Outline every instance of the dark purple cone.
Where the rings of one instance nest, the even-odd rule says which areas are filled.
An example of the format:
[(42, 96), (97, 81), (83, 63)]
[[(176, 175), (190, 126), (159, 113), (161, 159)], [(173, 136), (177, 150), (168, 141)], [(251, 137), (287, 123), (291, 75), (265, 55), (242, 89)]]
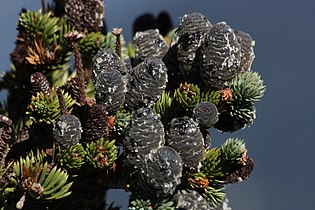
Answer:
[(218, 112), (217, 108), (213, 103), (209, 102), (200, 102), (193, 110), (193, 115), (195, 119), (199, 124), (200, 125), (205, 128), (211, 128), (217, 122), (219, 118), (218, 116)]
[(124, 141), (123, 139), (123, 144), (125, 149), (126, 155), (126, 163), (136, 169), (143, 169), (144, 157), (150, 153), (150, 151), (155, 150), (161, 146), (165, 143), (164, 134), (164, 128), (162, 123), (152, 109), (148, 108), (141, 108), (134, 112), (133, 112), (129, 126), (126, 129), (126, 133)]
[(153, 105), (158, 99), (164, 90), (166, 86), (167, 80), (167, 70), (165, 64), (160, 59), (152, 58), (148, 58), (138, 65), (132, 70), (128, 84), (128, 91), (126, 95), (126, 99), (125, 103), (130, 110), (135, 110), (141, 107), (149, 107)]
[(185, 190), (178, 190), (174, 195), (172, 198), (172, 200), (174, 203), (175, 209), (186, 210), (209, 210), (210, 208), (207, 201), (197, 192), (193, 190), (187, 189)]
[(203, 44), (205, 36), (212, 26), (208, 19), (203, 15), (199, 13), (190, 13), (192, 14), (187, 14), (182, 17), (180, 24), (176, 32), (175, 36), (177, 40), (175, 40), (177, 47), (177, 53), (179, 64), (179, 66), (183, 76), (186, 78), (186, 81), (191, 82), (197, 81), (199, 78), (199, 68), (193, 63), (199, 63), (194, 61), (197, 56), (197, 49)]
[(199, 162), (203, 160), (205, 150), (204, 147), (204, 142), (202, 134), (199, 128), (197, 123), (192, 119), (186, 116), (179, 118), (175, 118), (167, 125), (166, 134), (166, 144), (176, 150), (182, 158), (184, 166), (192, 170), (197, 170), (201, 166)]
[(80, 121), (76, 116), (72, 115), (63, 115), (54, 123), (53, 132), (53, 136), (56, 141), (62, 146), (65, 147), (79, 143), (81, 136), (82, 130)]
[(251, 68), (252, 63), (255, 57), (254, 50), (253, 48), (255, 44), (255, 41), (251, 38), (250, 34), (240, 31), (235, 30), (235, 34), (237, 39), (241, 46), (241, 57), (240, 70), (243, 71), (241, 72), (250, 70)]
[(145, 156), (145, 166), (141, 174), (142, 183), (140, 185), (144, 192), (148, 193), (148, 194), (152, 193), (158, 197), (170, 194), (174, 192), (178, 184), (180, 184), (180, 180), (182, 175), (182, 169), (183, 167), (181, 158), (177, 152), (177, 151), (170, 147), (166, 146), (162, 146), (156, 150), (152, 150), (149, 155)]
[(174, 46), (171, 46), (166, 54), (162, 59), (165, 64), (167, 68), (168, 81), (167, 83), (166, 90), (168, 90), (172, 91), (179, 87), (181, 83), (183, 83), (186, 81), (185, 80), (179, 68), (179, 64), (177, 56), (177, 45), (172, 45)]
[(127, 76), (128, 72), (128, 70), (124, 64), (124, 63), (117, 54), (114, 50), (106, 48), (101, 48), (93, 58), (93, 72), (94, 80), (101, 71), (115, 69), (117, 69), (122, 75), (124, 79)]
[(110, 69), (106, 70), (103, 70), (98, 74), (96, 78), (94, 78), (95, 98), (97, 103), (102, 104), (104, 105), (109, 113), (115, 113), (125, 101), (125, 93), (126, 95), (125, 88), (125, 84), (123, 78), (121, 74), (118, 70), (114, 69)]
[(137, 32), (134, 37), (133, 40), (135, 47), (135, 53), (136, 59), (141, 60), (143, 61), (145, 58), (152, 57), (160, 59), (162, 59), (167, 52), (169, 47), (163, 38), (160, 34), (158, 29), (150, 29), (145, 31)]
[(207, 34), (204, 43), (200, 48), (200, 72), (201, 78), (203, 85), (209, 88), (219, 89), (225, 87), (229, 81), (233, 79), (240, 71), (241, 53), (241, 47), (237, 40), (233, 29), (224, 22), (221, 22), (214, 25)]

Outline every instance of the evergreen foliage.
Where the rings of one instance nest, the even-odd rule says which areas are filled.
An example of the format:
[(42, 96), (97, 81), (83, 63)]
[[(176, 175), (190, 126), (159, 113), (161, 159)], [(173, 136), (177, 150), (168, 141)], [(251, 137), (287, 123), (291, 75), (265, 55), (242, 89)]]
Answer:
[[(54, 4), (37, 11), (22, 10), (17, 25), (18, 34), (15, 48), (11, 55), (12, 66), (1, 76), (0, 90), (6, 89), (8, 93), (6, 100), (0, 107), (0, 210), (19, 209), (121, 209), (105, 203), (104, 198), (108, 189), (124, 189), (130, 191), (129, 210), (228, 209), (225, 189), (230, 184), (239, 183), (249, 177), (254, 167), (254, 160), (248, 156), (245, 140), (237, 138), (228, 138), (220, 147), (212, 147), (209, 129), (225, 132), (235, 132), (254, 122), (256, 115), (255, 103), (263, 97), (266, 88), (259, 74), (250, 69), (254, 58), (253, 41), (249, 34), (235, 30), (224, 22), (213, 24), (201, 13), (185, 14), (178, 26), (169, 31), (164, 38), (157, 29), (138, 32), (130, 43), (125, 42), (122, 29), (116, 27), (110, 32), (106, 32), (103, 24), (104, 2), (100, 0), (77, 0), (65, 1), (54, 0)], [(69, 61), (74, 54), (74, 65)]]

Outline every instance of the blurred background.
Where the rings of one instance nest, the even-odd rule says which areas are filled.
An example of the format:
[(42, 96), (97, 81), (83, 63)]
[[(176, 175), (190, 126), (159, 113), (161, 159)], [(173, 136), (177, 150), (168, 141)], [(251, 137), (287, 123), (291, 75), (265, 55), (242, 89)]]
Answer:
[[(178, 1), (162, 0), (107, 0), (105, 4), (105, 14), (108, 31), (115, 27), (122, 27), (126, 41), (130, 41), (132, 37), (132, 26), (135, 18), (148, 12), (156, 16), (163, 11), (168, 12), (171, 16), (173, 25), (177, 25), (180, 19), (185, 13), (198, 12), (203, 14), (214, 24), (221, 21), (225, 21), (233, 28), (248, 32), (256, 42), (255, 50), (256, 58), (253, 64), (252, 69), (262, 75), (268, 90), (262, 100), (256, 104), (257, 112), (257, 118), (251, 126), (241, 131), (229, 134), (221, 134), (215, 130), (211, 130), (212, 139), (215, 145), (220, 145), (228, 137), (239, 137), (245, 139), (250, 156), (255, 159), (255, 168), (249, 179), (238, 185), (230, 185), (227, 191), (231, 206), (233, 210), (298, 210), (315, 210), (315, 204), (314, 200), (315, 190), (315, 84), (315, 2), (311, 0), (291, 0), (281, 1), (263, 0), (214, 1), (208, 0), (182, 0)], [(1, 0), (0, 7), (0, 25), (1, 29), (0, 50), (0, 70), (4, 71), (10, 69), (10, 59), (9, 54), (14, 50), (14, 44), (17, 33), (15, 29), (19, 13), (22, 7), (32, 10), (38, 10), (41, 6), (39, 0)], [(126, 209), (128, 195), (113, 190), (107, 197), (112, 201), (125, 207), (121, 209)], [(4, 100), (5, 93), (1, 93), (1, 100)]]

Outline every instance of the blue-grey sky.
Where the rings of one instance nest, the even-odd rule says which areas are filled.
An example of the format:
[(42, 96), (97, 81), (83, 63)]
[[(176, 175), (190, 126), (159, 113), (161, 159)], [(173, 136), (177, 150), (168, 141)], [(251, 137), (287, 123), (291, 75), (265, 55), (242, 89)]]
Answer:
[[(106, 5), (106, 18), (109, 29), (116, 27), (122, 27), (127, 40), (131, 37), (131, 27), (135, 17), (146, 12), (151, 12), (156, 15), (163, 9), (172, 15), (174, 25), (178, 23), (180, 17), (189, 12), (201, 12), (213, 23), (225, 20), (231, 27), (249, 32), (256, 41), (255, 53), (256, 57), (252, 69), (260, 73), (267, 86), (267, 92), (261, 102), (257, 103), (257, 118), (252, 126), (241, 131), (226, 135), (223, 135), (213, 130), (212, 140), (218, 145), (228, 136), (245, 138), (250, 156), (254, 158), (256, 164), (250, 179), (238, 185), (231, 185), (228, 189), (228, 196), (233, 210), (295, 210), (299, 209), (308, 210), (314, 210), (315, 178), (315, 74), (315, 2), (311, 0), (263, 0), (240, 0), (234, 1), (222, 0), (218, 1), (210, 0), (157, 0), (107, 0)], [(0, 6), (0, 25), (1, 29), (0, 50), (0, 70), (10, 69), (9, 53), (13, 51), (16, 33), (15, 26), (21, 6), (34, 10), (40, 7), (40, 0), (1, 0)]]

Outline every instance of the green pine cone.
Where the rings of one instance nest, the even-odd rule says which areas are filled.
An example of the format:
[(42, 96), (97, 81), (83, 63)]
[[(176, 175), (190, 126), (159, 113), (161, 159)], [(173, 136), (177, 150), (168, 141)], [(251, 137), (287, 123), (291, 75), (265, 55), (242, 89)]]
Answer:
[(58, 150), (57, 154), (57, 158), (56, 158), (60, 166), (67, 169), (80, 169), (81, 167), (85, 162), (85, 157), (86, 153), (83, 146), (80, 144), (75, 144), (77, 145), (70, 146), (63, 150), (59, 147)]
[(228, 138), (221, 146), (221, 154), (224, 159), (230, 161), (235, 161), (239, 160), (246, 149), (246, 147), (245, 143), (243, 139), (235, 138)]
[(260, 75), (256, 72), (251, 71), (247, 71), (237, 75), (230, 83), (230, 89), (232, 90), (233, 94), (233, 101), (246, 102), (252, 102), (259, 101), (263, 96), (265, 92), (266, 87), (263, 82), (263, 81), (260, 77)]
[(86, 151), (86, 160), (88, 164), (95, 168), (100, 169), (109, 169), (113, 167), (114, 163), (114, 162), (117, 158), (118, 154), (117, 146), (115, 144), (115, 140), (109, 141), (111, 140), (105, 140), (104, 138), (100, 138), (100, 139), (94, 142), (87, 144)]
[[(43, 122), (48, 124), (52, 124), (56, 119), (60, 117), (61, 113), (60, 114), (59, 102), (58, 97), (56, 91), (52, 90), (51, 94), (47, 95), (43, 92), (40, 92), (35, 95), (33, 95), (31, 99), (31, 103), (28, 106), (26, 114), (30, 116), (30, 118), (36, 122), (42, 123)], [(66, 104), (68, 111), (72, 107), (75, 102), (69, 95), (69, 94), (62, 91)]]
[(184, 84), (180, 84), (180, 87), (175, 91), (174, 96), (175, 100), (180, 104), (182, 108), (186, 110), (186, 111), (191, 110), (200, 102), (200, 90), (198, 86), (193, 84), (185, 83)]

